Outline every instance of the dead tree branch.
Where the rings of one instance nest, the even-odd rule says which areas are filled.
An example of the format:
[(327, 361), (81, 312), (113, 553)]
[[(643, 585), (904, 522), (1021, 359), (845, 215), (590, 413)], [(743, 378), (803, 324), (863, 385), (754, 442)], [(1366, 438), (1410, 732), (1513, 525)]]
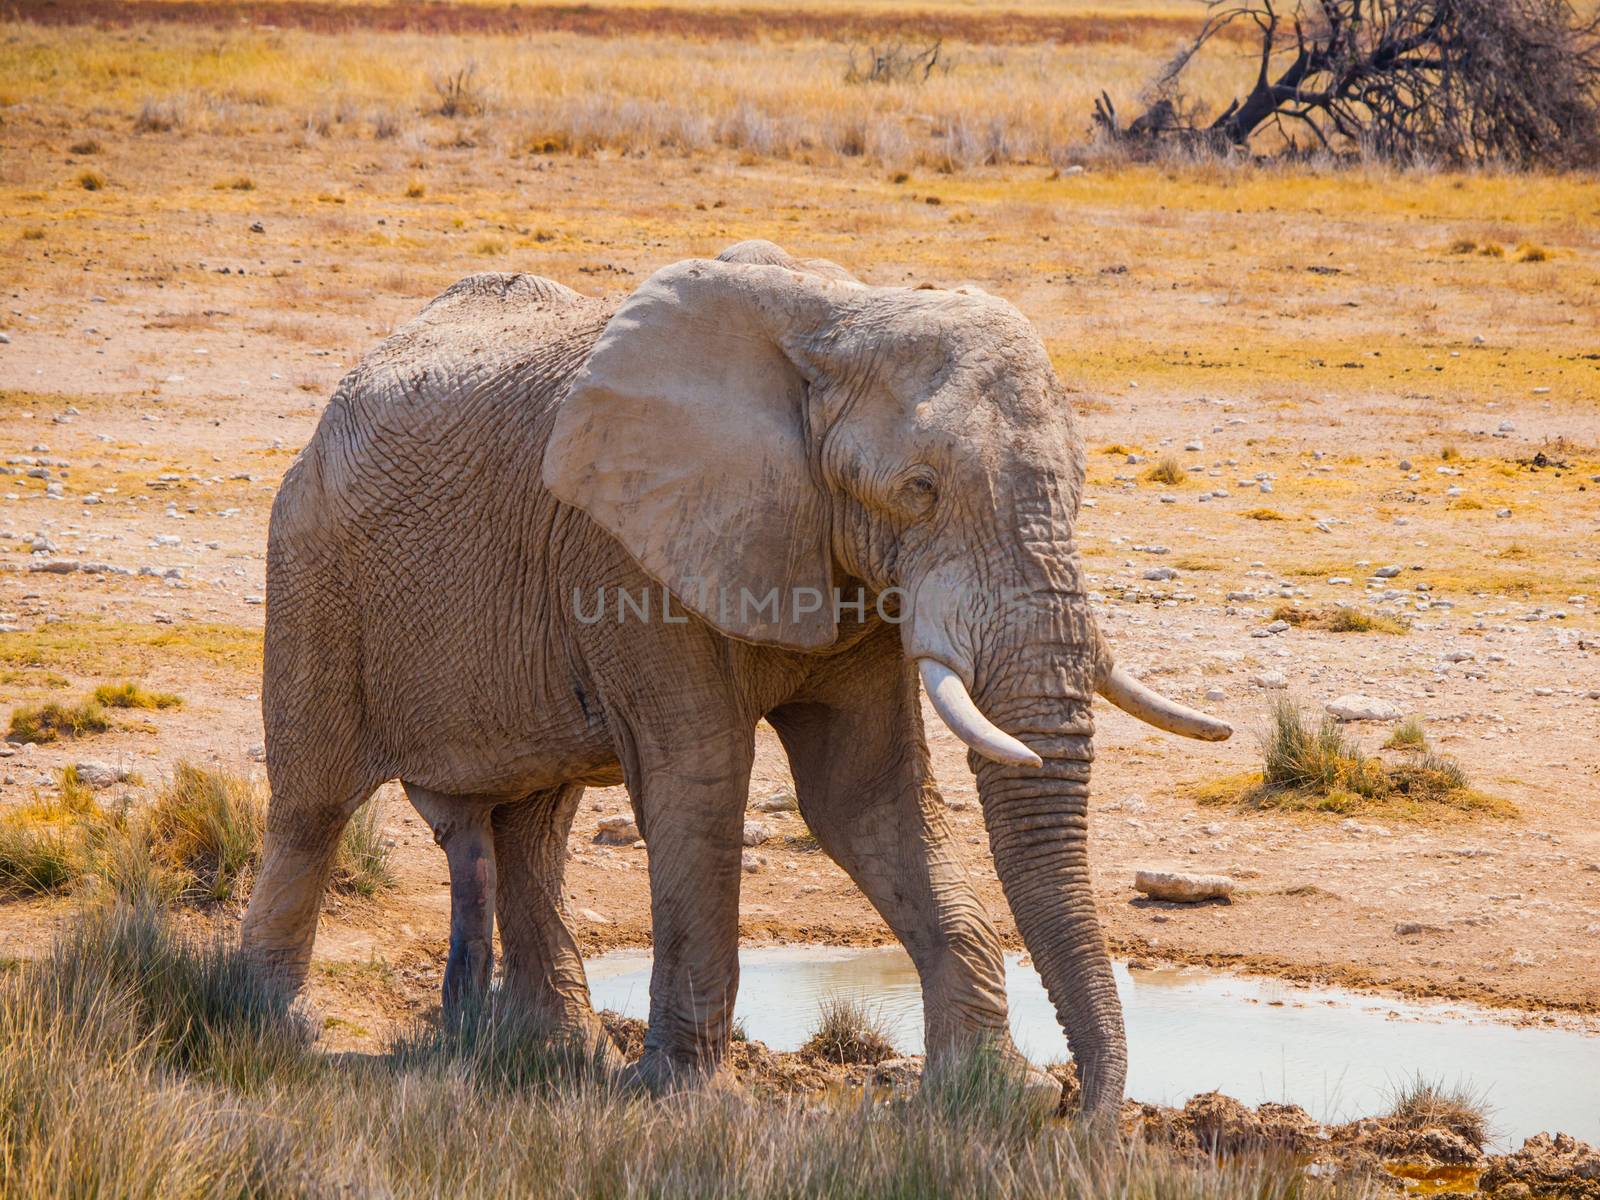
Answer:
[[(1297, 148), (1296, 131), (1305, 131), (1317, 147), (1340, 153), (1369, 152), (1388, 159), (1427, 159), (1447, 162), (1500, 161), (1518, 165), (1586, 165), (1600, 163), (1600, 16), (1580, 19), (1569, 0), (1214, 0), (1202, 29), (1161, 71), (1145, 94), (1145, 111), (1123, 128), (1108, 94), (1096, 99), (1093, 118), (1104, 135), (1139, 148), (1174, 142), (1217, 149), (1247, 150), (1262, 129), (1275, 129), (1288, 149)], [(1239, 22), (1253, 22), (1259, 41), (1252, 87), (1207, 121), (1181, 91), (1182, 71), (1222, 30)]]

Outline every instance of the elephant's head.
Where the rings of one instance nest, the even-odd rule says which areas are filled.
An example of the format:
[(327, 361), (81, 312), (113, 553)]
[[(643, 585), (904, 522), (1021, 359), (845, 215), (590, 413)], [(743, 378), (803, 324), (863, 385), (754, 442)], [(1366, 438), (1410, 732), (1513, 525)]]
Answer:
[(1120, 1009), (1090, 887), (1085, 824), (1096, 692), (1157, 727), (1204, 739), (1226, 738), (1229, 726), (1155, 695), (1114, 666), (1087, 599), (1073, 532), (1084, 480), (1083, 449), (1068, 402), (1036, 331), (1011, 305), (981, 292), (865, 287), (831, 264), (798, 263), (767, 243), (745, 243), (716, 261), (688, 260), (655, 273), (617, 311), (578, 377), (557, 420), (543, 474), (555, 495), (588, 511), (689, 608), (733, 637), (803, 649), (826, 646), (838, 636), (831, 589), (850, 576), (881, 594), (899, 595), (902, 641), (943, 721), (970, 747), (997, 869), (1017, 925), (1049, 992), (1079, 1064), (1086, 1109), (1104, 1112), (1121, 1101), (1126, 1059)]

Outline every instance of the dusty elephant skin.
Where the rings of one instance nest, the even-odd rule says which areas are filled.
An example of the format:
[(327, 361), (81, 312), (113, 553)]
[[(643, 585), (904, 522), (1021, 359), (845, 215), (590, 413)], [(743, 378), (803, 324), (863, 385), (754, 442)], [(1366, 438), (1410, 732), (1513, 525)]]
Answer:
[(527, 275), (477, 275), (454, 286), (364, 360), (340, 385), (309, 445), (285, 477), (270, 520), (264, 707), (272, 794), (265, 858), (244, 923), (245, 946), (296, 986), (307, 971), (323, 884), (345, 819), (383, 781), (399, 778), (450, 859), (453, 913), (446, 1004), (487, 986), (495, 919), (505, 948), (505, 996), (562, 1031), (604, 1044), (562, 898), (565, 841), (584, 786), (626, 782), (648, 852), (654, 949), (649, 1029), (635, 1075), (650, 1085), (717, 1072), (726, 1058), (735, 989), (742, 826), (757, 722), (765, 716), (788, 750), (803, 817), (904, 943), (922, 977), (930, 1054), (988, 1037), (1010, 1046), (997, 935), (950, 847), (920, 719), (918, 671), (940, 716), (969, 746), (1002, 887), (1075, 1053), (1086, 1111), (1112, 1115), (1122, 1097), (1126, 1056), (1121, 1015), (1088, 880), (1085, 831), (1095, 691), (1157, 726), (1199, 738), (1227, 737), (1228, 726), (1160, 698), (1113, 666), (1087, 603), (1073, 533), (1083, 480), (1082, 448), (1067, 402), (1034, 329), (1008, 304), (983, 294), (864, 287), (834, 264), (796, 261), (769, 243), (742, 243), (720, 257), (667, 266), (618, 305)]

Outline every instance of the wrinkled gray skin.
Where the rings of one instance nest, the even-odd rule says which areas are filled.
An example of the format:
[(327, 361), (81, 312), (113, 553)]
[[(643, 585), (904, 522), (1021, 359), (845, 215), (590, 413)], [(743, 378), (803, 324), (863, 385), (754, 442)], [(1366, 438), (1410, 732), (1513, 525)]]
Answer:
[[(955, 856), (928, 763), (914, 659), (952, 667), (985, 715), (1044, 759), (1039, 768), (972, 759), (998, 873), (1018, 927), (1069, 1037), (1090, 1112), (1109, 1113), (1122, 1097), (1126, 1055), (1121, 1015), (1090, 889), (1085, 827), (1096, 689), (1110, 662), (1087, 603), (1073, 532), (1084, 474), (1081, 440), (1039, 337), (1013, 307), (986, 295), (862, 286), (833, 264), (797, 262), (769, 243), (744, 243), (721, 256), (666, 267), (619, 306), (528, 275), (478, 275), (453, 286), (346, 376), (274, 504), (269, 539), (264, 713), (271, 796), (265, 858), (244, 923), (245, 947), (297, 987), (308, 968), (321, 896), (344, 822), (381, 782), (398, 777), (449, 855), (454, 909), (446, 1003), (488, 985), (494, 918), (504, 943), (504, 995), (565, 1033), (601, 1041), (563, 899), (564, 845), (584, 786), (626, 783), (648, 852), (655, 956), (642, 1080), (654, 1085), (714, 1073), (727, 1050), (736, 984), (741, 837), (757, 720), (768, 718), (789, 753), (803, 817), (904, 943), (921, 975), (931, 1056), (986, 1036), (1011, 1049), (998, 936)], [(868, 611), (720, 613), (688, 579), (717, 588), (866, 588)], [(651, 620), (617, 622), (614, 588), (651, 596)], [(876, 594), (896, 596), (910, 620), (886, 623), (870, 607)], [(663, 582), (675, 590), (671, 622), (659, 619)], [(603, 586), (607, 618), (584, 624)]]

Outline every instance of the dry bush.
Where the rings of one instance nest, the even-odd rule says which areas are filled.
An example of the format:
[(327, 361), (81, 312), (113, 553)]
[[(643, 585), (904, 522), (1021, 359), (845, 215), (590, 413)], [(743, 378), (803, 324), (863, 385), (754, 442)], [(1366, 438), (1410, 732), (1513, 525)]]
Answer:
[(1187, 479), (1187, 474), (1178, 458), (1172, 455), (1166, 455), (1142, 473), (1142, 478), (1148, 481), (1169, 485), (1181, 484)]
[(936, 40), (922, 50), (912, 50), (896, 43), (882, 48), (872, 47), (863, 52), (856, 48), (850, 50), (845, 82), (850, 84), (873, 83), (925, 83), (936, 69), (945, 72), (950, 70), (949, 60), (941, 58), (942, 41)]
[(470, 62), (451, 71), (438, 72), (431, 78), (431, 85), (438, 98), (434, 113), (449, 118), (481, 116), (487, 110), (487, 97), (477, 77), (478, 65)]
[[(1517, 166), (1586, 167), (1600, 162), (1600, 15), (1580, 16), (1569, 0), (1210, 0), (1208, 17), (1194, 40), (1169, 61), (1146, 90), (1144, 111), (1124, 128), (1107, 93), (1096, 102), (1094, 117), (1100, 132), (1117, 144), (1146, 151), (1175, 144), (1198, 152), (1247, 148), (1261, 131), (1274, 130), (1291, 150), (1303, 132), (1313, 149), (1411, 162), (1502, 162)], [(1183, 88), (1184, 74), (1214, 39), (1252, 27), (1257, 40), (1256, 77), (1250, 90), (1209, 120)]]

